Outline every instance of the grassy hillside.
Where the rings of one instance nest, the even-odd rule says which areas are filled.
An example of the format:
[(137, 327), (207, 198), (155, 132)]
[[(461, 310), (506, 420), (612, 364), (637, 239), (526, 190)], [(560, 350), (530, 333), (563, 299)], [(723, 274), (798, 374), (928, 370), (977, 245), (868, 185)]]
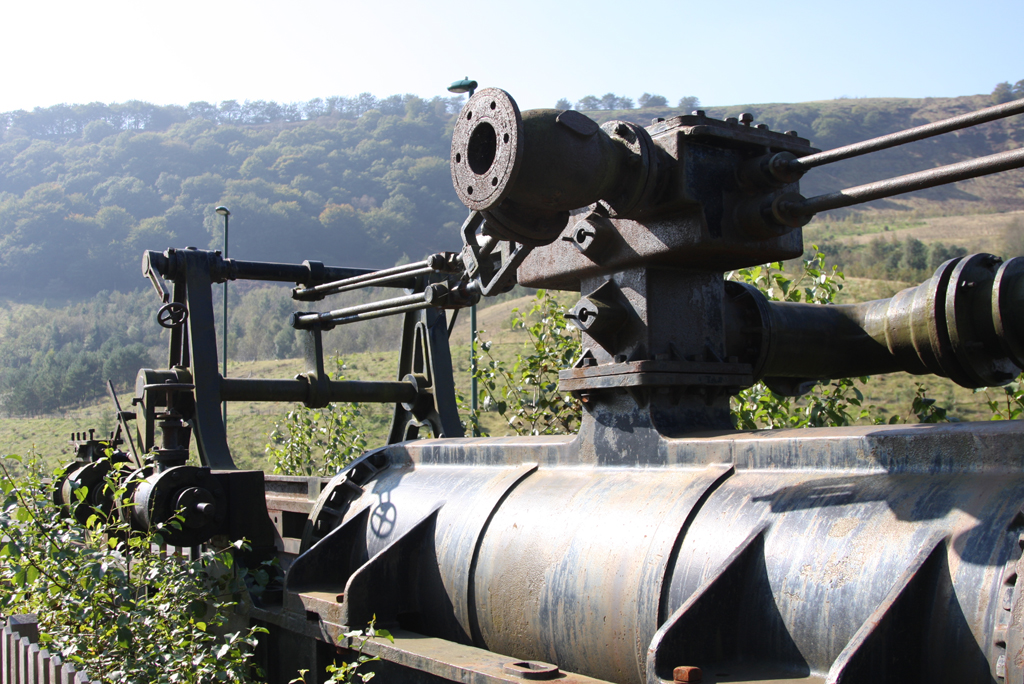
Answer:
[(840, 221), (820, 219), (804, 228), (805, 242), (814, 243), (830, 240), (851, 245), (865, 245), (877, 238), (898, 240), (910, 237), (929, 243), (939, 242), (961, 246), (971, 252), (988, 251), (1007, 256), (1024, 255), (1024, 211), (1019, 210), (1004, 213), (957, 216), (942, 216), (907, 218), (895, 213), (888, 213), (875, 216), (863, 215)]

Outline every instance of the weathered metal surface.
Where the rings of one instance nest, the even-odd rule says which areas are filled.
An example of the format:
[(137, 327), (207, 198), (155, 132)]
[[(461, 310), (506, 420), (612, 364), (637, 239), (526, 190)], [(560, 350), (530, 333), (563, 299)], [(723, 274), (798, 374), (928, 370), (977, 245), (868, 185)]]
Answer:
[[(931, 373), (950, 378), (962, 386), (974, 388), (1003, 385), (1020, 373), (1018, 353), (1024, 340), (1019, 329), (1003, 321), (1016, 319), (1012, 313), (1024, 311), (1024, 282), (1020, 281), (1024, 259), (1017, 257), (1007, 262), (986, 253), (955, 258), (941, 265), (930, 279), (916, 287), (903, 290), (890, 298), (851, 305), (823, 306), (799, 303), (771, 302), (754, 288), (739, 283), (728, 285), (729, 297), (726, 301), (726, 318), (733, 320), (724, 333), (727, 354), (752, 365), (754, 378), (767, 378), (770, 386), (780, 378), (844, 378), (899, 371), (917, 374)], [(750, 328), (761, 328), (765, 334), (750, 336)]]
[[(346, 606), (395, 606), (377, 619), (425, 635), (614, 682), (668, 681), (679, 665), (702, 667), (706, 681), (860, 681), (920, 669), (930, 682), (988, 681), (1000, 653), (996, 624), (1007, 573), (1020, 556), (1018, 537), (1024, 527), (1024, 427), (1011, 423), (811, 429), (659, 440), (641, 468), (600, 466), (607, 454), (591, 454), (579, 438), (520, 438), (417, 441), (385, 449), (393, 467), (367, 485), (333, 535), (353, 522), (346, 545), (325, 537), (291, 568), (295, 577), (323, 576), (293, 589), (321, 607), (320, 620), (358, 624)], [(365, 550), (347, 569), (321, 555), (343, 553), (354, 546)], [(379, 586), (350, 581), (366, 573), (395, 580)], [(382, 599), (387, 591), (400, 591), (397, 603)], [(869, 668), (878, 659), (891, 669)], [(899, 681), (926, 681), (915, 674)], [(337, 636), (344, 627), (324, 627)]]

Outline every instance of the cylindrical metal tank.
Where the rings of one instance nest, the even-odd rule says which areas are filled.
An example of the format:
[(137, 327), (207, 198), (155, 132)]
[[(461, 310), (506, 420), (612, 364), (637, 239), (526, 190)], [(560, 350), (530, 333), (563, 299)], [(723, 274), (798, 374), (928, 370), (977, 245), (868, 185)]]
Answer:
[[(845, 682), (878, 681), (981, 682), (1002, 680), (1007, 668), (1005, 650), (1013, 600), (1024, 519), (1024, 431), (1016, 421), (990, 424), (830, 428), (657, 440), (655, 455), (612, 467), (583, 455), (578, 438), (522, 438), (422, 441), (386, 448), (387, 464), (348, 505), (338, 526), (292, 566), (290, 590), (343, 583), (346, 624), (357, 624), (371, 608), (382, 623), (520, 659), (553, 663), (563, 670), (624, 684), (670, 680), (675, 666), (700, 666), (706, 682), (791, 680)], [(332, 556), (348, 559), (326, 569), (322, 552), (333, 544)]]

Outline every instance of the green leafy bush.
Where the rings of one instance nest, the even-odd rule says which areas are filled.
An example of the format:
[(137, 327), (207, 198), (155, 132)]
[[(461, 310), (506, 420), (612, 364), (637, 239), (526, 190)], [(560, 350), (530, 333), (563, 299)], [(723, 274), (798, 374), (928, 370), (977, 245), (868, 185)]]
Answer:
[[(289, 412), (283, 421), (276, 422), (266, 447), (266, 454), (274, 461), (273, 472), (278, 474), (316, 476), (333, 476), (367, 449), (366, 422), (363, 417), (360, 404), (336, 402), (319, 409), (310, 409), (299, 406)], [(333, 376), (335, 380), (343, 380), (344, 361), (335, 358), (336, 370)]]
[[(519, 329), (527, 332), (529, 353), (517, 355), (510, 367), (491, 355), (492, 341), (481, 342), (476, 374), (480, 386), (481, 407), (484, 411), (493, 410), (500, 414), (515, 433), (520, 435), (573, 434), (579, 427), (582, 409), (579, 399), (557, 390), (559, 371), (572, 366), (582, 352), (579, 331), (569, 326), (565, 317), (565, 310), (548, 291), (539, 290), (529, 311), (513, 309), (511, 323), (513, 330)], [(471, 415), (469, 420), (479, 428), (479, 417)]]
[[(239, 593), (245, 589), (245, 576), (234, 562), (233, 552), (243, 546), (241, 541), (226, 549), (205, 551), (195, 560), (162, 552), (160, 531), (149, 534), (134, 532), (123, 522), (108, 520), (95, 510), (84, 526), (61, 514), (50, 500), (48, 489), (35, 464), (21, 465), (18, 457), (6, 455), (0, 462), (0, 493), (3, 497), (0, 528), (0, 617), (33, 612), (39, 619), (41, 645), (103, 682), (203, 684), (216, 681), (257, 682), (260, 674), (251, 661), (259, 627), (231, 630), (231, 618)], [(126, 493), (113, 479), (107, 482), (118, 498)], [(76, 490), (79, 505), (84, 505), (87, 489)], [(20, 473), (17, 479), (11, 474), (16, 464)]]
[(987, 404), (992, 413), (991, 420), (1007, 420), (1020, 419), (1024, 410), (1024, 373), (1014, 381), (1002, 387), (989, 390), (979, 390), (977, 391), (1001, 392), (1003, 396), (998, 396), (994, 399), (990, 397)]

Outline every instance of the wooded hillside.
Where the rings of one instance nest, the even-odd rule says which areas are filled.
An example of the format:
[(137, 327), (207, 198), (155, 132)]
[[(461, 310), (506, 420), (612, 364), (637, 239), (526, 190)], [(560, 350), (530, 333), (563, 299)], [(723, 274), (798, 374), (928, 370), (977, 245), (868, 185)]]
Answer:
[[(127, 290), (140, 286), (138, 263), (143, 249), (221, 244), (221, 224), (211, 210), (221, 203), (232, 209), (232, 255), (242, 258), (291, 261), (312, 258), (331, 263), (388, 266), (405, 257), (415, 260), (428, 252), (458, 247), (457, 227), (466, 213), (451, 189), (448, 165), (452, 119), (462, 100), (401, 96), (379, 99), (367, 95), (312, 101), (301, 106), (261, 102), (193, 103), (189, 108), (157, 107), (145, 104), (63, 106), (0, 115), (4, 128), (0, 151), (0, 297), (22, 301), (77, 300), (103, 290)], [(946, 99), (849, 99), (820, 102), (708, 108), (708, 115), (722, 118), (748, 111), (775, 130), (794, 130), (826, 149), (987, 106), (990, 95)], [(1024, 145), (1024, 117), (1017, 117), (811, 171), (801, 185), (806, 196)], [(877, 209), (914, 210), (927, 213), (972, 213), (1024, 209), (1024, 172), (1016, 171), (871, 205)], [(649, 124), (651, 118), (681, 113), (677, 108), (588, 111), (596, 119), (626, 118)]]

